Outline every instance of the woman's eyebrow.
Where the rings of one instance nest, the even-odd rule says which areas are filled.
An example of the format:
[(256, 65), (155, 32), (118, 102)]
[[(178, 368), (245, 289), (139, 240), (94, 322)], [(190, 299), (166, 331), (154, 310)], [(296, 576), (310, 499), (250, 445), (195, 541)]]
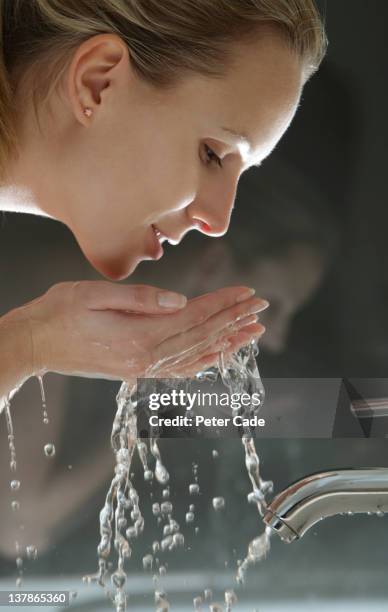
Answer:
[(251, 150), (252, 146), (248, 136), (247, 135), (244, 131), (238, 131), (231, 128), (225, 127), (221, 127), (222, 130), (227, 133), (234, 137), (234, 140), (241, 141), (239, 142), (246, 144)]
[[(245, 155), (249, 155), (249, 152), (252, 151), (252, 145), (250, 140), (246, 132), (242, 131), (238, 131), (231, 128), (225, 127), (221, 127), (222, 131), (232, 136), (234, 142), (241, 144), (244, 148)], [(263, 160), (260, 158), (258, 162), (250, 164), (247, 169), (251, 167), (259, 167), (262, 163)]]

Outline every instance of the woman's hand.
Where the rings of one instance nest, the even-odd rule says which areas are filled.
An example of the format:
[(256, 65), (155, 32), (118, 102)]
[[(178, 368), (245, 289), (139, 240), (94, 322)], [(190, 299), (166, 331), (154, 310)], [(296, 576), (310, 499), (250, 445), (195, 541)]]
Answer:
[(24, 323), (31, 333), (32, 347), (30, 375), (38, 375), (50, 371), (71, 375), (133, 381), (138, 377), (151, 376), (191, 376), (201, 369), (217, 363), (218, 354), (221, 349), (230, 354), (254, 338), (259, 337), (264, 331), (264, 327), (256, 323), (256, 313), (268, 306), (266, 301), (250, 297), (252, 293), (245, 287), (232, 287), (223, 289), (186, 301), (183, 296), (174, 295), (182, 300), (183, 307), (164, 307), (159, 305), (158, 296), (168, 293), (159, 288), (142, 285), (121, 285), (104, 281), (87, 281), (83, 282), (66, 282), (55, 285), (42, 296), (3, 317), (13, 317)]

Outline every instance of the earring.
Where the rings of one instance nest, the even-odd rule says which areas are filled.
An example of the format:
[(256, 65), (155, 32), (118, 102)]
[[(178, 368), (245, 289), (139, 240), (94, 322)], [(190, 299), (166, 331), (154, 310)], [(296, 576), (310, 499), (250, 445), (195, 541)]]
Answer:
[(91, 116), (93, 112), (91, 108), (89, 107), (85, 107), (83, 113), (84, 111), (85, 116), (90, 117), (91, 117)]

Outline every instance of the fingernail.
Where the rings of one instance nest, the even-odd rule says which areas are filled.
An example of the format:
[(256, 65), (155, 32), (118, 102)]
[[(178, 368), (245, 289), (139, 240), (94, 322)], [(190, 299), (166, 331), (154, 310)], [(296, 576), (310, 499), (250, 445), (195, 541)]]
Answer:
[(251, 314), (253, 315), (243, 316), (235, 322), (234, 327), (234, 328), (238, 329), (247, 325), (257, 322), (257, 315), (255, 314)]
[(170, 292), (159, 292), (157, 298), (158, 303), (160, 307), (167, 308), (183, 308), (187, 303), (187, 299), (184, 295), (176, 293)]
[(260, 312), (265, 309), (269, 306), (269, 302), (265, 300), (258, 299), (258, 301), (254, 303), (248, 308), (246, 313), (244, 313), (244, 317), (245, 316), (259, 312)]
[(255, 293), (255, 289), (253, 288), (249, 288), (249, 289), (241, 293), (236, 299), (236, 303), (239, 303), (248, 299), (254, 295)]

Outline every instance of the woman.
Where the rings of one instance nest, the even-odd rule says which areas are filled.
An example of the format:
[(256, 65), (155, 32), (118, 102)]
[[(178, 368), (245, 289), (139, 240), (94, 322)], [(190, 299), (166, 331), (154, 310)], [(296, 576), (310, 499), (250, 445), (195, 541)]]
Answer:
[[(3, 61), (0, 72), (0, 158), (2, 178), (0, 209), (45, 215), (67, 224), (90, 263), (109, 280), (121, 280), (131, 274), (142, 259), (160, 259), (164, 239), (175, 245), (193, 228), (213, 237), (224, 235), (228, 228), (239, 177), (249, 166), (258, 165), (272, 151), (294, 117), (304, 83), (319, 65), (325, 46), (322, 24), (312, 0), (163, 0), (1, 0)], [(104, 281), (56, 284), (44, 295), (0, 318), (0, 397), (4, 398), (28, 377), (50, 371), (94, 377), (131, 380), (148, 372), (188, 376), (216, 362), (219, 349), (231, 353), (264, 332), (255, 315), (269, 304), (254, 297), (247, 287), (230, 287), (187, 301), (184, 296), (164, 292), (156, 287), (119, 285)]]

